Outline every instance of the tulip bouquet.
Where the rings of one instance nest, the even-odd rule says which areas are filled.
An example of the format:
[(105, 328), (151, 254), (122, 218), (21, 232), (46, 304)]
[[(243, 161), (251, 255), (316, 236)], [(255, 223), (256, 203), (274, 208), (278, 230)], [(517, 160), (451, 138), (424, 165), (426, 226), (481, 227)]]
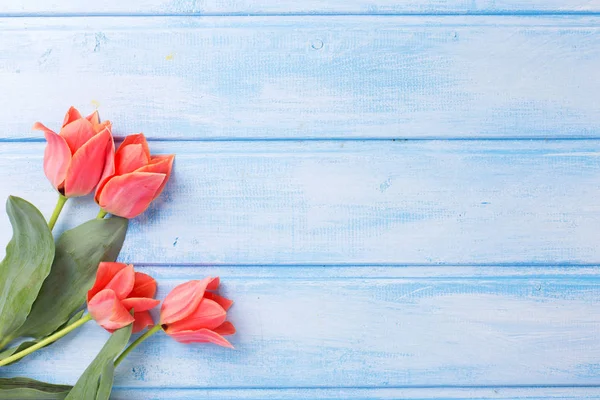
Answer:
[[(8, 244), (4, 260), (0, 264), (0, 376), (3, 366), (18, 362), (30, 354), (51, 344), (92, 320), (111, 334), (105, 345), (73, 386), (51, 384), (22, 377), (0, 378), (0, 398), (89, 399), (109, 399), (115, 368), (137, 346), (153, 334), (162, 331), (180, 343), (212, 343), (226, 347), (233, 347), (225, 337), (235, 333), (235, 327), (226, 319), (232, 301), (218, 295), (219, 278), (208, 277), (183, 283), (172, 290), (162, 302), (157, 324), (151, 312), (161, 302), (155, 298), (158, 283), (150, 275), (134, 270), (134, 266), (116, 261), (124, 241), (129, 221), (145, 211), (160, 194), (169, 180), (175, 155), (151, 155), (148, 144), (143, 134), (128, 135), (116, 150), (110, 121), (100, 122), (98, 111), (84, 117), (72, 106), (67, 113), (58, 134), (40, 123), (34, 124), (34, 129), (43, 131), (47, 142), (44, 157), (44, 172), (58, 194), (58, 200), (53, 213), (47, 222), (36, 207), (20, 197), (9, 196), (6, 208), (13, 230), (13, 238)], [(100, 210), (95, 218), (63, 233), (55, 241), (52, 232), (65, 204), (69, 199), (89, 195), (93, 193)], [(131, 335), (142, 332), (140, 336), (130, 343)]]

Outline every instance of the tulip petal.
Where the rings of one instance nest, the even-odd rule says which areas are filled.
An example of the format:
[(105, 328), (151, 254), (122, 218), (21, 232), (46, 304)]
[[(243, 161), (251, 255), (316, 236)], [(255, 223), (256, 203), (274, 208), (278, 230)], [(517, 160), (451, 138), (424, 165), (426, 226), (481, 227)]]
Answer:
[(39, 122), (35, 122), (32, 128), (32, 130), (40, 130), (47, 134), (49, 132), (55, 134), (57, 133), (47, 127), (46, 126)]
[(96, 322), (107, 330), (116, 330), (128, 325), (134, 321), (133, 317), (118, 299), (116, 293), (111, 290), (107, 289), (99, 292), (88, 302), (88, 311)]
[(83, 118), (80, 118), (64, 126), (59, 133), (67, 142), (73, 154), (91, 139), (95, 134), (92, 124), (87, 120)]
[[(126, 146), (121, 145), (116, 152), (115, 157), (115, 166), (117, 175), (121, 175), (135, 171), (139, 168), (148, 164), (149, 160), (145, 153), (141, 144), (131, 144)], [(161, 171), (147, 171), (150, 172), (163, 172)]]
[(100, 124), (100, 120), (98, 111), (96, 109), (95, 111), (86, 117), (86, 119), (92, 123), (92, 125), (95, 125)]
[(211, 278), (206, 288), (206, 290), (210, 291), (214, 291), (218, 289), (220, 282), (220, 278), (218, 277), (214, 277), (216, 278)]
[(138, 134), (135, 134), (129, 135), (124, 139), (120, 147), (120, 148), (126, 146), (133, 144), (138, 144), (142, 145), (142, 147), (147, 159), (150, 160), (151, 157), (149, 147), (146, 139), (142, 132)]
[(128, 264), (117, 262), (101, 262), (98, 267), (96, 275), (96, 279), (94, 284), (92, 288), (88, 291), (87, 298), (87, 302), (92, 298), (99, 292), (105, 288), (118, 272), (128, 267)]
[(71, 106), (67, 112), (64, 118), (62, 127), (63, 127), (72, 122), (83, 117), (81, 115), (80, 113), (75, 107)]
[(160, 164), (166, 161), (174, 161), (172, 160), (176, 157), (175, 156), (174, 154), (170, 154), (166, 155), (157, 155), (151, 156), (151, 158), (149, 164)]
[(155, 280), (150, 276), (146, 274), (138, 272), (135, 272), (135, 281), (134, 286), (132, 290), (129, 295), (129, 297), (145, 297), (152, 298), (156, 295), (157, 284)]
[(223, 324), (213, 330), (214, 332), (219, 334), (223, 336), (236, 334), (236, 332), (235, 328), (231, 322), (227, 321), (226, 320)]
[(142, 312), (134, 312), (134, 318), (135, 320), (133, 324), (132, 333), (137, 333), (155, 324), (151, 315), (147, 310)]
[[(110, 142), (106, 149), (105, 158), (105, 165), (100, 181), (96, 190), (95, 197), (95, 201), (99, 204), (99, 195), (104, 186), (108, 181), (115, 173), (115, 164), (114, 160), (115, 154), (115, 150), (114, 139), (111, 134)], [(111, 133), (111, 126), (109, 125), (106, 129)]]
[(140, 312), (147, 311), (157, 306), (161, 302), (155, 299), (142, 297), (133, 298), (129, 297), (120, 301), (127, 310), (134, 309), (135, 313)]
[(106, 121), (96, 124), (92, 124), (93, 126), (94, 131), (96, 134), (100, 132), (105, 129), (109, 129), (111, 132), (112, 128), (112, 124), (111, 121), (107, 120)]
[(161, 185), (165, 178), (164, 174), (135, 172), (120, 176), (114, 176), (107, 181), (98, 195), (98, 203), (102, 209), (112, 214), (127, 218), (132, 218), (140, 214), (146, 210), (154, 198), (154, 194)]
[(173, 162), (175, 157), (174, 155), (168, 155), (164, 156), (153, 156), (149, 164), (142, 167), (136, 170), (136, 172), (149, 172), (164, 173), (166, 177), (162, 184), (158, 189), (154, 196), (154, 199), (158, 197), (166, 185), (170, 177), (172, 169)]
[(89, 194), (98, 184), (105, 168), (107, 148), (109, 146), (112, 139), (110, 132), (105, 129), (100, 133), (93, 137), (86, 143), (74, 154), (65, 179), (65, 196), (70, 197), (76, 197)]
[(161, 324), (169, 324), (180, 320), (193, 313), (202, 300), (207, 286), (215, 279), (208, 277), (202, 280), (194, 280), (186, 282), (175, 287), (166, 297), (163, 302), (161, 309)]
[(197, 342), (201, 343), (208, 342), (216, 344), (220, 346), (234, 349), (233, 345), (223, 337), (217, 333), (208, 329), (202, 329), (195, 331), (188, 331), (170, 332), (168, 327), (165, 331), (167, 334), (177, 341), (181, 343), (192, 343)]
[(205, 299), (209, 299), (214, 301), (222, 307), (226, 312), (232, 306), (234, 302), (231, 300), (211, 292), (205, 292), (204, 297)]
[(45, 137), (47, 141), (47, 145), (44, 154), (44, 170), (45, 174), (55, 188), (58, 190), (62, 189), (71, 160), (71, 152), (64, 138), (62, 137), (38, 123), (36, 123), (33, 129), (40, 129), (45, 131)]
[(199, 306), (190, 314), (184, 318), (169, 324), (167, 324), (171, 332), (194, 330), (194, 331), (205, 328), (208, 329), (213, 329), (221, 325), (226, 320), (226, 311), (216, 302), (206, 298), (201, 301)]
[(125, 299), (132, 290), (134, 285), (135, 275), (133, 265), (127, 265), (126, 267), (117, 272), (117, 273), (110, 281), (105, 287), (105, 289), (109, 289), (115, 292), (119, 300)]

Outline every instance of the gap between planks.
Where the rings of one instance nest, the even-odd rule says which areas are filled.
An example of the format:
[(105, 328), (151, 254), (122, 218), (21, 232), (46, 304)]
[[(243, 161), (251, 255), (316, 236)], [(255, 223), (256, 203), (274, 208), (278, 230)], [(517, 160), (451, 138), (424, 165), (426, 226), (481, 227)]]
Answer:
[(425, 281), (434, 280), (508, 280), (531, 279), (548, 280), (559, 279), (592, 280), (600, 278), (600, 269), (598, 264), (574, 265), (530, 264), (526, 265), (506, 264), (480, 264), (435, 266), (423, 264), (353, 264), (278, 264), (230, 264), (226, 265), (197, 263), (138, 263), (126, 259), (140, 270), (162, 279), (186, 279), (199, 275), (224, 276), (228, 280), (245, 279), (308, 280), (317, 281), (353, 279), (368, 280), (421, 280)]
[(590, 16), (595, 17), (600, 16), (600, 11), (566, 11), (550, 10), (548, 11), (495, 11), (488, 12), (484, 11), (446, 12), (401, 12), (385, 11), (363, 12), (292, 12), (288, 13), (262, 12), (255, 13), (241, 12), (229, 12), (217, 13), (213, 12), (165, 13), (137, 13), (125, 12), (105, 13), (101, 12), (85, 13), (63, 13), (43, 12), (37, 13), (33, 12), (27, 13), (0, 13), (0, 18), (58, 18), (117, 17), (138, 18), (159, 17), (239, 17), (243, 18), (252, 17), (346, 17), (455, 17), (528, 17), (563, 16)]
[[(399, 137), (395, 138), (385, 137), (298, 137), (294, 138), (286, 137), (238, 137), (186, 138), (147, 137), (147, 142), (171, 142), (178, 143), (183, 142), (200, 143), (223, 142), (243, 143), (244, 142), (290, 142), (294, 143), (309, 142), (379, 142), (383, 141), (398, 142), (434, 142), (438, 141), (445, 142), (500, 142), (504, 141), (547, 142), (582, 141), (596, 141), (600, 140), (600, 132), (598, 136), (584, 137), (546, 137), (542, 136), (522, 137), (463, 137), (459, 136), (453, 137), (434, 136), (428, 137)], [(45, 143), (45, 138), (0, 138), (0, 144), (5, 143)], [(113, 135), (117, 145), (125, 138), (120, 135)]]

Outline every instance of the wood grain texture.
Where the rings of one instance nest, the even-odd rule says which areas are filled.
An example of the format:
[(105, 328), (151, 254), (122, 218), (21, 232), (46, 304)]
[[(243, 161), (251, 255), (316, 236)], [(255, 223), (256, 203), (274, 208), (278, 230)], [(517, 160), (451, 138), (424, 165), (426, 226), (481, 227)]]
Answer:
[(143, 15), (152, 14), (161, 15), (184, 14), (235, 14), (245, 15), (278, 14), (325, 14), (348, 13), (379, 14), (422, 14), (426, 13), (437, 14), (451, 13), (482, 14), (513, 13), (583, 13), (600, 11), (600, 1), (596, 0), (434, 0), (330, 0), (326, 1), (314, 0), (295, 1), (289, 0), (135, 0), (129, 1), (107, 0), (100, 3), (91, 3), (78, 0), (56, 0), (45, 2), (38, 0), (25, 0), (17, 1), (3, 0), (1, 12), (7, 14), (52, 14), (138, 14)]
[[(158, 280), (160, 298), (181, 281), (221, 275), (224, 293), (236, 301), (230, 317), (240, 332), (232, 338), (237, 351), (208, 346), (184, 346), (157, 335), (119, 366), (113, 399), (156, 399), (600, 399), (600, 248), (598, 244), (600, 176), (600, 0), (332, 0), (324, 1), (230, 0), (111, 0), (92, 4), (74, 0), (0, 2), (0, 199), (14, 193), (32, 201), (48, 216), (57, 198), (42, 172), (43, 139), (29, 128), (36, 119), (55, 127), (71, 104), (88, 112), (98, 107), (103, 117), (114, 121), (116, 136), (142, 131), (150, 138), (153, 153), (177, 153), (174, 174), (165, 192), (144, 215), (133, 220), (121, 257)], [(0, 376), (24, 375), (56, 383), (73, 383), (107, 338), (107, 333), (91, 323), (82, 332), (0, 371)], [(97, 206), (88, 198), (69, 201), (55, 233), (96, 216)], [(7, 216), (0, 212), (0, 244), (10, 239)]]
[(305, 388), (289, 389), (166, 389), (160, 388), (138, 389), (116, 389), (113, 393), (114, 400), (161, 400), (166, 398), (178, 400), (187, 400), (204, 398), (215, 399), (272, 400), (272, 399), (317, 400), (346, 399), (359, 400), (395, 400), (399, 399), (416, 400), (433, 399), (437, 400), (464, 399), (474, 400), (489, 399), (516, 400), (535, 400), (558, 399), (564, 400), (583, 399), (600, 399), (600, 391), (596, 388), (559, 388), (547, 387), (525, 388), (489, 387), (491, 388), (419, 388), (415, 389), (399, 388), (330, 388), (309, 389)]
[[(133, 262), (166, 263), (286, 264), (403, 263), (432, 264), (447, 263), (600, 263), (600, 249), (597, 244), (597, 228), (600, 224), (600, 205), (597, 200), (600, 187), (599, 141), (389, 141), (153, 142), (152, 151), (177, 154), (173, 177), (160, 199), (131, 225), (121, 258)], [(54, 206), (55, 195), (41, 170), (43, 143), (4, 143), (0, 148), (0, 171), (11, 171), (10, 183), (0, 186), (0, 199), (12, 193), (34, 201), (48, 216)], [(66, 208), (76, 216), (69, 221), (75, 223), (95, 216), (97, 211), (91, 200), (75, 201)], [(0, 242), (7, 242), (10, 234), (5, 230), (0, 233)], [(65, 229), (62, 218), (57, 228)], [(1, 215), (0, 223), (6, 224), (6, 217)]]
[[(235, 351), (206, 345), (184, 346), (157, 334), (148, 340), (120, 366), (114, 385), (138, 399), (152, 387), (189, 391), (186, 398), (192, 398), (197, 389), (326, 389), (341, 394), (352, 389), (371, 389), (454, 386), (522, 386), (599, 385), (598, 371), (600, 320), (597, 310), (600, 304), (599, 268), (487, 267), (478, 268), (448, 267), (412, 268), (350, 266), (336, 269), (335, 274), (323, 267), (275, 267), (138, 266), (139, 270), (158, 277), (160, 298), (182, 281), (208, 275), (221, 277), (223, 294), (236, 300), (229, 316), (240, 332), (232, 338)], [(107, 335), (101, 328), (89, 323), (79, 334), (70, 336), (59, 346), (53, 346), (3, 370), (5, 375), (29, 374), (32, 378), (66, 383), (73, 382)], [(370, 393), (385, 399), (386, 390)], [(387, 398), (402, 392), (388, 391)], [(142, 390), (136, 397), (132, 387)], [(156, 398), (168, 398), (164, 392)]]
[(220, 139), (435, 138), (600, 138), (600, 106), (597, 95), (600, 91), (600, 19), (596, 17), (362, 17), (350, 16), (342, 17), (300, 17), (40, 18), (0, 18), (0, 86), (6, 94), (0, 97), (0, 140), (41, 140), (41, 134), (30, 130), (35, 119), (56, 127), (66, 109), (73, 104), (88, 112), (98, 105), (103, 117), (117, 122), (116, 135), (142, 131), (153, 139), (201, 140)]

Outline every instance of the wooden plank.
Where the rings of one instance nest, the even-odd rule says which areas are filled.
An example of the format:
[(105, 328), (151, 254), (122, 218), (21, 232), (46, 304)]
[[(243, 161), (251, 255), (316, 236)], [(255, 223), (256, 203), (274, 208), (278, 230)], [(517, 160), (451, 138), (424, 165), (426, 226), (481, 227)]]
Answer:
[[(598, 370), (600, 328), (600, 268), (570, 269), (565, 275), (555, 268), (531, 270), (527, 267), (509, 267), (517, 273), (506, 273), (503, 267), (487, 268), (475, 278), (460, 267), (433, 267), (436, 278), (412, 270), (413, 277), (403, 277), (403, 268), (392, 267), (379, 271), (388, 277), (372, 277), (364, 267), (362, 277), (356, 276), (355, 267), (340, 268), (332, 278), (324, 267), (216, 267), (192, 266), (175, 268), (138, 266), (140, 270), (158, 277), (160, 298), (182, 281), (207, 275), (222, 276), (223, 293), (237, 301), (229, 314), (240, 332), (231, 340), (238, 350), (234, 351), (213, 346), (183, 346), (161, 335), (154, 336), (136, 350), (121, 366), (114, 385), (121, 389), (140, 388), (142, 394), (157, 386), (176, 390), (221, 389), (269, 388), (326, 389), (344, 388), (339, 393), (351, 392), (351, 388), (371, 389), (454, 386), (555, 386), (600, 385)], [(77, 334), (21, 363), (3, 369), (4, 376), (27, 375), (33, 378), (58, 382), (73, 382), (108, 335), (92, 323)], [(389, 398), (391, 392), (371, 393), (376, 398)]]
[[(600, 263), (600, 249), (597, 243), (597, 230), (600, 225), (600, 204), (597, 200), (600, 187), (600, 141), (386, 141), (153, 142), (152, 149), (157, 153), (177, 153), (173, 177), (165, 192), (149, 211), (132, 222), (122, 256), (126, 261), (147, 263), (302, 264), (391, 263), (395, 264), (562, 263)], [(0, 183), (0, 199), (14, 193), (34, 201), (47, 216), (57, 201), (41, 170), (43, 143), (0, 143), (0, 171), (11, 171)], [(66, 211), (75, 218), (60, 219), (57, 227), (60, 231), (73, 223), (94, 217), (98, 210), (89, 198), (67, 204)], [(0, 243), (9, 241), (10, 233), (4, 228), (0, 233)], [(8, 226), (6, 216), (1, 213), (0, 226)]]
[(111, 395), (114, 400), (143, 400), (156, 399), (193, 400), (205, 398), (216, 399), (269, 400), (275, 399), (320, 400), (340, 399), (373, 400), (395, 400), (399, 399), (412, 400), (432, 399), (434, 400), (465, 399), (473, 400), (488, 399), (519, 400), (535, 400), (558, 399), (564, 400), (581, 399), (600, 399), (600, 391), (597, 387), (589, 388), (572, 387), (564, 388), (543, 387), (529, 388), (495, 387), (483, 388), (443, 388), (420, 388), (414, 389), (400, 388), (350, 388), (308, 389), (304, 388), (294, 389), (169, 389), (159, 388), (139, 389), (115, 389)]
[(600, 399), (597, 388), (483, 388), (462, 389), (446, 388), (424, 389), (321, 389), (317, 390), (303, 389), (274, 390), (270, 389), (217, 390), (192, 390), (178, 389), (174, 390), (157, 388), (147, 390), (118, 390), (113, 391), (115, 400), (141, 400), (166, 398), (181, 400), (189, 400), (202, 398), (219, 399), (243, 399), (247, 400), (294, 399), (304, 400), (309, 398), (317, 400), (322, 399), (357, 399), (364, 400), (387, 399), (404, 399), (411, 400), (434, 399), (438, 400), (447, 399), (503, 399), (518, 400), (523, 399), (532, 400), (559, 399)]
[(364, 17), (349, 16), (343, 17), (262, 17), (10, 18), (0, 19), (0, 139), (41, 139), (41, 134), (30, 130), (35, 119), (56, 126), (71, 103), (88, 112), (98, 105), (104, 118), (114, 120), (117, 135), (142, 131), (154, 139), (222, 139), (433, 138), (600, 138), (600, 113), (597, 95), (600, 91), (600, 17)]
[(477, 0), (473, 1), (455, 0), (331, 0), (325, 2), (317, 0), (294, 1), (286, 0), (211, 0), (201, 1), (159, 0), (141, 0), (129, 1), (107, 0), (99, 4), (87, 4), (77, 0), (54, 0), (50, 2), (42, 2), (38, 0), (22, 0), (18, 2), (5, 1), (0, 11), (7, 14), (52, 14), (120, 14), (147, 15), (198, 14), (202, 15), (221, 14), (259, 15), (264, 14), (334, 14), (341, 13), (386, 14), (463, 13), (474, 14), (521, 13), (583, 13), (600, 11), (600, 2), (596, 0)]

